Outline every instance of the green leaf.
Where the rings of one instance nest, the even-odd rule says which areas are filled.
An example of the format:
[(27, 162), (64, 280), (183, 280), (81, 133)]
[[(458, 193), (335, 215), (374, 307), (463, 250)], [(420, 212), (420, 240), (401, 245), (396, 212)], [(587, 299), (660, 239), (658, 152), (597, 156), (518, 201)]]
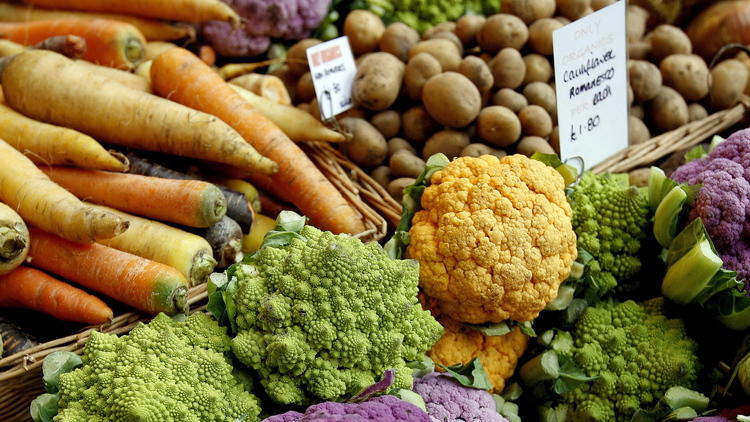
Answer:
[(556, 298), (545, 307), (545, 310), (554, 311), (561, 311), (567, 308), (573, 300), (576, 289), (575, 287), (570, 285), (564, 284), (558, 290), (558, 294)]
[[(666, 261), (667, 266), (671, 266), (673, 264), (687, 253), (698, 243), (708, 238), (710, 243), (710, 237), (700, 218), (696, 218), (681, 231), (674, 239), (668, 249)], [(711, 248), (714, 253), (718, 254), (712, 243), (711, 244)]]
[(505, 388), (502, 393), (503, 400), (512, 402), (516, 401), (520, 398), (523, 393), (523, 389), (518, 382), (514, 382)]
[(520, 329), (522, 333), (530, 337), (536, 337), (536, 334), (531, 321), (527, 321), (525, 322), (516, 322), (516, 324)]
[(709, 398), (701, 393), (682, 386), (673, 386), (668, 389), (664, 395), (663, 400), (672, 410), (674, 410), (685, 407), (689, 407), (693, 409), (697, 412), (703, 412), (708, 407), (710, 400)]
[(677, 235), (683, 208), (687, 200), (687, 192), (679, 186), (675, 186), (662, 200), (656, 210), (654, 215), (653, 232), (654, 236), (662, 247), (669, 248), (675, 236)]
[(30, 410), (31, 416), (34, 422), (53, 422), (53, 418), (58, 414), (58, 404), (59, 398), (57, 394), (53, 394), (45, 393), (35, 398), (30, 405)]
[(708, 153), (706, 149), (703, 145), (698, 145), (685, 153), (684, 158), (686, 163), (705, 157)]
[(718, 135), (714, 135), (709, 145), (708, 152), (711, 153), (718, 145), (726, 140), (726, 139)]
[(489, 390), (492, 389), (492, 384), (479, 358), (475, 358), (466, 365), (457, 365), (448, 367), (440, 364), (437, 364), (451, 375), (462, 385), (467, 387), (485, 390)]
[(573, 325), (588, 306), (588, 302), (584, 299), (577, 298), (570, 302), (572, 303), (564, 311), (564, 321), (567, 326)]
[(583, 370), (579, 367), (572, 358), (567, 355), (558, 354), (559, 371), (559, 375), (553, 384), (553, 391), (558, 394), (562, 394), (573, 390), (581, 386), (582, 384), (593, 381), (599, 378), (598, 376), (587, 376)]
[(541, 162), (548, 166), (555, 168), (565, 164), (564, 163), (557, 154), (547, 154), (539, 152), (535, 152), (530, 158)]
[(58, 393), (59, 377), (63, 374), (70, 372), (83, 365), (80, 355), (67, 351), (56, 351), (45, 357), (42, 366), (43, 380), (45, 388), (49, 393)]
[(750, 328), (750, 298), (745, 295), (744, 291), (737, 289), (730, 289), (722, 292), (715, 296), (711, 301), (706, 304), (706, 308), (711, 310), (717, 315), (720, 322), (730, 329), (739, 331)]
[(487, 336), (502, 336), (511, 332), (511, 328), (505, 321), (500, 323), (490, 324), (463, 324), (467, 327), (481, 332)]
[(435, 363), (431, 358), (426, 355), (424, 355), (420, 361), (410, 361), (405, 364), (412, 370), (412, 376), (415, 378), (419, 378), (435, 371)]
[(412, 404), (418, 407), (427, 413), (426, 405), (423, 398), (417, 393), (411, 390), (405, 389), (400, 389), (393, 394), (402, 400)]
[(226, 316), (225, 312), (226, 308), (223, 297), (223, 290), (225, 290), (228, 279), (226, 273), (212, 273), (209, 277), (207, 285), (208, 302), (207, 309), (220, 323)]

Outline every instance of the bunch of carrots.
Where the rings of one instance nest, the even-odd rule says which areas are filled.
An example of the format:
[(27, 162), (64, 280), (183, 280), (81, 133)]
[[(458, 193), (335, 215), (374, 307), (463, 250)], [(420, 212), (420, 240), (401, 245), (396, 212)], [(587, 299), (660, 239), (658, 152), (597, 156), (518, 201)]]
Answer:
[[(204, 282), (215, 267), (224, 267), (257, 248), (266, 232), (272, 229), (278, 208), (295, 207), (321, 229), (352, 234), (365, 230), (359, 214), (295, 143), (303, 141), (342, 142), (346, 138), (290, 104), (283, 84), (256, 74), (228, 84), (208, 54), (199, 56), (168, 42), (192, 36), (188, 26), (166, 22), (216, 20), (238, 22), (237, 14), (219, 0), (25, 0), (32, 7), (0, 2), (0, 267), (0, 307), (21, 307), (43, 312), (62, 320), (99, 324), (112, 318), (112, 311), (105, 301), (111, 299), (148, 313), (185, 311), (189, 287)], [(182, 157), (214, 174), (196, 176), (189, 165), (175, 167), (169, 157)], [(280, 203), (262, 192), (268, 192), (288, 204)], [(246, 174), (244, 180), (225, 175)]]

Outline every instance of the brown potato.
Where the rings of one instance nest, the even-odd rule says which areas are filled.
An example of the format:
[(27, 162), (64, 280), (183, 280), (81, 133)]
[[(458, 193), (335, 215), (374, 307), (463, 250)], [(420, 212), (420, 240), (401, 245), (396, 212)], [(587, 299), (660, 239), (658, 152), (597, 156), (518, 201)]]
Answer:
[(394, 22), (388, 26), (379, 41), (379, 47), (380, 51), (392, 54), (398, 58), (403, 62), (407, 63), (409, 49), (414, 45), (419, 42), (420, 38), (418, 32), (404, 23), (398, 22)]
[(456, 71), (458, 68), (462, 59), (461, 55), (453, 42), (445, 39), (431, 39), (429, 40), (421, 41), (413, 46), (409, 51), (409, 60), (420, 53), (427, 53), (433, 56), (440, 63), (442, 71)]
[(667, 86), (662, 86), (659, 93), (653, 100), (649, 102), (649, 113), (654, 124), (660, 131), (668, 131), (679, 127), (687, 123), (689, 118), (687, 105), (683, 97), (675, 90)]
[(648, 167), (645, 167), (632, 170), (628, 173), (629, 177), (629, 181), (630, 185), (638, 187), (644, 187), (648, 186), (648, 181), (650, 177), (651, 169)]
[(421, 100), (423, 87), (426, 81), (442, 72), (441, 66), (437, 59), (427, 53), (419, 53), (409, 60), (405, 70), (404, 81), (404, 85), (407, 95), (414, 100)]
[(424, 40), (435, 39), (443, 39), (447, 40), (451, 42), (455, 45), (458, 50), (460, 55), (463, 56), (464, 50), (463, 44), (456, 34), (452, 32), (446, 31), (440, 31), (434, 33)]
[(591, 7), (591, 0), (557, 0), (557, 13), (570, 20), (574, 21), (581, 17), (585, 15)]
[(522, 84), (526, 84), (534, 82), (548, 82), (551, 78), (553, 74), (553, 70), (551, 65), (547, 58), (539, 54), (532, 53), (523, 57), (526, 69), (526, 72)]
[(306, 72), (298, 79), (295, 91), (296, 95), (295, 99), (300, 102), (308, 102), (315, 98), (315, 92), (311, 74), (310, 72)]
[(377, 129), (364, 119), (352, 117), (347, 117), (339, 120), (343, 127), (352, 134), (352, 138), (349, 142), (341, 143), (341, 149), (354, 163), (366, 168), (378, 166), (385, 160), (388, 151), (388, 147), (384, 137)]
[(628, 5), (627, 16), (627, 32), (628, 42), (632, 43), (640, 41), (643, 37), (646, 31), (649, 14), (646, 10), (636, 5)]
[(451, 159), (458, 156), (463, 149), (465, 147), (470, 144), (469, 136), (466, 132), (447, 129), (435, 133), (426, 142), (422, 152), (422, 157), (426, 160), (436, 153), (442, 153)]
[(401, 126), (401, 118), (397, 111), (387, 110), (374, 114), (370, 119), (371, 124), (387, 139), (389, 139), (395, 136), (399, 133)]
[(615, 3), (617, 1), (615, 0), (592, 0), (591, 5), (592, 9), (595, 11), (599, 10), (610, 5)]
[(423, 88), (422, 101), (429, 114), (438, 122), (448, 127), (457, 128), (466, 126), (476, 118), (480, 110), (481, 104), (481, 96), (475, 85), (462, 74), (454, 72), (446, 72), (435, 76), (426, 82)]
[(489, 106), (480, 111), (477, 121), (477, 131), (480, 138), (488, 143), (499, 146), (504, 147), (512, 144), (518, 140), (521, 134), (521, 123), (517, 115), (511, 109), (501, 106)]
[(711, 72), (711, 85), (710, 90), (712, 106), (717, 109), (727, 109), (737, 104), (743, 92), (748, 81), (748, 70), (744, 64), (738, 60), (730, 59), (722, 62), (715, 66)]
[(629, 144), (634, 145), (642, 143), (650, 139), (651, 137), (650, 133), (647, 127), (643, 121), (638, 118), (631, 115), (629, 118)]
[(553, 51), (552, 32), (560, 28), (565, 25), (558, 20), (553, 18), (544, 18), (546, 19), (541, 19), (531, 24), (528, 31), (529, 33), (529, 44), (534, 51), (545, 56), (551, 56)]
[(299, 76), (309, 71), (309, 66), (307, 61), (306, 50), (308, 48), (321, 43), (321, 41), (317, 39), (303, 39), (291, 46), (287, 51), (286, 59), (290, 74), (295, 76)]
[(555, 126), (552, 131), (549, 137), (549, 143), (555, 152), (555, 153), (559, 154), (560, 153), (559, 126)]
[(642, 105), (633, 105), (630, 109), (630, 115), (642, 120), (644, 120), (645, 116), (645, 113)]
[(405, 64), (389, 53), (377, 52), (370, 55), (358, 66), (352, 86), (352, 99), (354, 103), (375, 111), (384, 110), (393, 104), (398, 97), (404, 76)]
[(501, 158), (507, 155), (505, 151), (497, 149), (492, 148), (484, 144), (480, 143), (473, 143), (468, 145), (461, 151), (460, 156), (463, 157), (479, 157), (485, 155), (492, 155)]
[(458, 19), (454, 32), (459, 38), (461, 40), (465, 47), (472, 47), (477, 44), (476, 35), (486, 20), (484, 16), (468, 14)]
[(555, 16), (553, 19), (561, 23), (563, 26), (568, 24), (571, 23), (571, 20), (562, 16)]
[(673, 54), (665, 58), (660, 65), (660, 70), (662, 74), (664, 84), (673, 88), (683, 96), (688, 101), (698, 101), (707, 95), (709, 91), (708, 79), (709, 75), (709, 70), (704, 61), (700, 56), (691, 54)]
[(522, 109), (528, 105), (528, 101), (525, 96), (509, 88), (503, 88), (495, 93), (492, 98), (492, 102), (494, 105), (506, 107), (513, 111), (514, 113), (518, 113)]
[(636, 42), (628, 43), (628, 48), (629, 58), (633, 60), (644, 60), (648, 59), (651, 51), (651, 47), (650, 43), (643, 41)]
[(370, 172), (370, 177), (374, 180), (384, 188), (387, 189), (390, 182), (391, 171), (389, 167), (382, 165), (376, 168)]
[(438, 24), (426, 30), (423, 34), (423, 39), (430, 39), (435, 33), (447, 31), (448, 32), (453, 32), (457, 26), (455, 22), (450, 21), (446, 21)]
[(391, 174), (396, 177), (418, 177), (424, 169), (425, 165), (425, 161), (410, 152), (406, 150), (401, 150), (390, 156), (389, 162), (389, 166), (391, 170)]
[(405, 177), (401, 178), (398, 178), (391, 181), (387, 188), (388, 192), (396, 201), (400, 203), (403, 199), (404, 189), (409, 186), (416, 182), (416, 178)]
[(692, 103), (688, 105), (688, 109), (689, 123), (694, 121), (703, 119), (708, 117), (708, 113), (706, 109), (702, 105), (698, 103)]
[(657, 95), (662, 83), (662, 75), (658, 67), (650, 62), (639, 60), (630, 60), (628, 63), (629, 79), (631, 87), (633, 91), (635, 101), (641, 102), (651, 100)]
[(343, 32), (348, 38), (352, 51), (355, 55), (359, 55), (377, 50), (379, 42), (385, 31), (385, 27), (380, 17), (371, 12), (366, 10), (357, 9), (351, 11), (346, 17), (343, 27)]
[(477, 35), (477, 40), (482, 50), (493, 53), (507, 47), (514, 48), (519, 51), (525, 44), (529, 36), (529, 32), (527, 26), (521, 19), (516, 16), (502, 13), (489, 16)]
[(416, 156), (416, 151), (412, 145), (409, 142), (402, 138), (394, 137), (387, 141), (388, 147), (388, 158), (397, 152), (402, 150), (406, 150), (410, 152)]
[(666, 24), (662, 24), (657, 27), (649, 34), (648, 38), (651, 45), (651, 53), (658, 63), (668, 56), (676, 54), (691, 54), (692, 50), (692, 45), (687, 35), (679, 28), (675, 26)]
[(529, 24), (537, 20), (544, 18), (549, 18), (553, 16), (556, 8), (556, 4), (555, 0), (504, 0), (502, 3), (502, 12), (518, 16), (524, 23)]
[(515, 89), (521, 85), (524, 79), (526, 71), (526, 65), (521, 55), (518, 50), (509, 47), (501, 50), (489, 63), (490, 69), (494, 78), (494, 88), (511, 88)]
[(627, 101), (628, 107), (632, 106), (634, 99), (634, 93), (631, 85), (629, 83), (627, 89), (628, 89), (627, 94)]
[(549, 85), (543, 82), (533, 82), (525, 87), (523, 91), (523, 95), (527, 99), (529, 104), (538, 105), (545, 109), (550, 116), (556, 114), (556, 94), (554, 89)]
[[(275, 76), (282, 80), (282, 81), (286, 87), (289, 94), (292, 99), (295, 99), (295, 95), (297, 80), (299, 75), (293, 75), (288, 64), (284, 64), (273, 71), (268, 73), (268, 75)], [(293, 101), (293, 103), (297, 103), (297, 101)]]
[(402, 114), (402, 127), (405, 138), (410, 141), (419, 143), (424, 142), (434, 133), (440, 129), (440, 125), (432, 118), (423, 106), (414, 106)]
[(521, 110), (518, 115), (521, 124), (523, 135), (536, 136), (544, 138), (550, 135), (553, 127), (552, 119), (545, 109), (536, 105), (529, 105)]
[(484, 93), (493, 87), (494, 79), (492, 74), (487, 64), (481, 59), (475, 56), (467, 56), (462, 61), (458, 71), (469, 79), (476, 86), (480, 93)]
[(537, 136), (526, 136), (519, 141), (516, 148), (516, 152), (530, 157), (532, 155), (537, 152), (545, 154), (555, 154), (554, 149), (550, 145), (544, 138)]

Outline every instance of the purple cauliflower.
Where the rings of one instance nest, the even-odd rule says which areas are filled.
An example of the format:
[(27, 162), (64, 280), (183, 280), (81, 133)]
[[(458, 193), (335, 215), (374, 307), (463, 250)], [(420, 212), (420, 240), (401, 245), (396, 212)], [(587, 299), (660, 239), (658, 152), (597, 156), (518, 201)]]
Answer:
[(718, 415), (712, 416), (705, 416), (699, 417), (692, 419), (692, 422), (736, 422), (738, 416), (742, 415), (746, 415), (750, 414), (750, 406), (746, 405), (735, 409), (730, 409), (722, 410)]
[(433, 372), (415, 380), (412, 389), (423, 398), (429, 415), (432, 422), (451, 422), (455, 421), (468, 422), (508, 422), (496, 410), (496, 404), (491, 394), (486, 391), (462, 386), (449, 375)]
[(393, 396), (386, 395), (377, 397), (361, 403), (351, 403), (325, 402), (308, 407), (304, 414), (292, 411), (267, 418), (262, 422), (344, 422), (367, 421), (390, 422), (431, 422), (430, 417), (423, 411), (413, 404), (401, 400)]

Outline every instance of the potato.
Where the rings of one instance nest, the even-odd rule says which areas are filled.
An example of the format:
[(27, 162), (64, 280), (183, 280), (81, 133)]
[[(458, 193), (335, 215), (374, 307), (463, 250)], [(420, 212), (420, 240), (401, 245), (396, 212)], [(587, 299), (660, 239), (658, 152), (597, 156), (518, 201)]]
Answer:
[(643, 120), (645, 116), (644, 108), (640, 105), (633, 105), (630, 109), (630, 115), (638, 118), (639, 119)]
[(432, 118), (423, 106), (415, 106), (404, 112), (401, 119), (402, 123), (403, 133), (406, 139), (413, 142), (424, 142), (434, 133), (440, 129), (440, 125)]
[(534, 51), (545, 56), (551, 56), (553, 51), (552, 32), (565, 25), (557, 19), (549, 18), (544, 19), (541, 19), (531, 24), (528, 31), (529, 33), (529, 44)]
[(480, 93), (474, 84), (462, 74), (454, 72), (446, 72), (435, 76), (426, 82), (423, 88), (422, 101), (430, 116), (443, 125), (452, 128), (458, 128), (466, 126), (476, 118), (482, 105)]
[(453, 42), (445, 39), (430, 39), (432, 40), (421, 41), (410, 48), (408, 56), (410, 60), (419, 53), (427, 53), (433, 56), (440, 63), (442, 71), (456, 71), (458, 68), (462, 59), (458, 49)]
[(432, 34), (429, 38), (425, 38), (425, 40), (436, 39), (443, 39), (447, 40), (451, 42), (455, 45), (458, 50), (460, 55), (463, 56), (464, 51), (463, 44), (459, 38), (452, 32), (444, 31), (440, 31)]
[(524, 23), (529, 24), (537, 20), (544, 18), (549, 18), (553, 16), (556, 8), (556, 4), (555, 0), (504, 0), (502, 3), (502, 12), (518, 16)]
[(341, 118), (348, 117), (354, 117), (364, 119), (366, 120), (366, 115), (365, 111), (360, 108), (356, 107), (355, 107), (341, 113), (337, 117)]
[(339, 120), (343, 127), (352, 134), (352, 139), (348, 142), (342, 143), (341, 147), (345, 154), (355, 163), (362, 167), (374, 167), (379, 165), (385, 160), (388, 151), (388, 147), (384, 137), (377, 129), (364, 119), (352, 117), (347, 117)]
[[(750, 71), (750, 56), (748, 56), (748, 54), (744, 52), (739, 52), (735, 58), (735, 59), (739, 60), (748, 70), (749, 73)], [(744, 94), (749, 95), (750, 95), (750, 77), (749, 77), (744, 90)]]
[(436, 25), (426, 30), (423, 34), (422, 39), (426, 40), (431, 38), (435, 33), (442, 32), (454, 32), (456, 27), (456, 23), (451, 21), (447, 21)]
[(517, 49), (508, 47), (503, 49), (489, 62), (489, 66), (494, 78), (494, 88), (511, 88), (515, 89), (521, 85), (525, 77), (526, 71), (526, 65), (521, 55)]
[(549, 137), (549, 144), (558, 155), (560, 152), (559, 131), (559, 127), (555, 126), (552, 131)]
[(507, 155), (504, 150), (495, 149), (488, 146), (484, 144), (478, 143), (473, 143), (468, 145), (461, 151), (460, 156), (463, 157), (479, 157), (483, 155), (492, 155), (501, 158)]
[(423, 87), (427, 80), (442, 72), (441, 66), (437, 59), (427, 53), (419, 53), (410, 59), (405, 69), (404, 80), (404, 85), (407, 95), (414, 100), (421, 100)]
[(537, 136), (526, 136), (519, 141), (516, 148), (516, 152), (530, 157), (532, 155), (537, 152), (545, 154), (555, 154), (554, 149), (550, 145), (544, 138)]
[(662, 86), (659, 93), (653, 100), (649, 102), (649, 113), (656, 128), (662, 131), (668, 131), (680, 127), (688, 122), (688, 109), (684, 99), (677, 91), (667, 86)]
[(691, 122), (705, 118), (708, 116), (708, 112), (701, 104), (697, 103), (692, 103), (688, 105), (688, 110), (689, 122)]
[(627, 14), (627, 38), (629, 43), (641, 41), (646, 31), (649, 14), (646, 10), (636, 5), (628, 5)]
[(591, 5), (592, 9), (595, 11), (599, 10), (610, 5), (615, 3), (617, 1), (615, 0), (592, 0)]
[(527, 99), (529, 104), (538, 105), (545, 109), (550, 116), (556, 114), (556, 94), (554, 88), (543, 82), (533, 82), (524, 88), (523, 93), (524, 97)]
[(645, 167), (632, 170), (628, 173), (629, 177), (629, 181), (630, 185), (638, 187), (647, 187), (651, 171), (650, 167)]
[(628, 48), (629, 58), (633, 60), (646, 60), (649, 56), (651, 51), (651, 47), (650, 43), (643, 41), (628, 43)]
[(401, 150), (391, 156), (390, 155), (389, 164), (392, 175), (396, 177), (418, 177), (424, 169), (425, 165), (425, 161), (410, 152), (406, 150)]
[(657, 95), (662, 83), (662, 75), (658, 67), (650, 62), (639, 60), (630, 60), (628, 63), (628, 72), (630, 85), (633, 91), (635, 101), (641, 102), (651, 100)]
[(644, 122), (640, 119), (636, 117), (631, 115), (629, 118), (629, 144), (634, 145), (642, 143), (650, 139), (651, 137), (650, 133), (647, 127)]
[(370, 122), (387, 140), (395, 136), (399, 133), (401, 126), (401, 118), (397, 111), (387, 110), (375, 114), (370, 118)]
[(477, 34), (477, 40), (482, 50), (487, 52), (494, 53), (504, 48), (508, 47), (520, 50), (525, 44), (529, 36), (529, 32), (527, 26), (521, 19), (516, 16), (502, 13), (489, 16)]
[(458, 156), (465, 147), (470, 144), (469, 136), (466, 132), (447, 129), (435, 133), (426, 142), (422, 152), (422, 157), (426, 160), (433, 155), (437, 153), (442, 153), (451, 159)]
[(528, 101), (525, 96), (509, 88), (503, 88), (495, 93), (492, 98), (492, 102), (494, 105), (506, 107), (513, 111), (514, 113), (518, 113), (522, 109), (528, 105)]
[(552, 119), (545, 109), (537, 105), (530, 105), (523, 108), (518, 115), (521, 124), (523, 135), (546, 137), (551, 133), (553, 125)]
[(477, 121), (477, 131), (480, 138), (488, 143), (495, 145), (504, 147), (512, 144), (518, 140), (521, 134), (521, 123), (517, 115), (511, 109), (501, 106), (489, 106), (480, 111)]
[(458, 19), (454, 32), (462, 42), (465, 47), (472, 47), (477, 44), (476, 37), (477, 33), (485, 22), (486, 18), (483, 16), (468, 14)]
[(651, 53), (657, 62), (668, 56), (675, 54), (690, 54), (692, 51), (692, 45), (687, 35), (679, 28), (672, 25), (662, 24), (655, 28), (648, 36), (651, 47)]
[(402, 138), (395, 137), (390, 139), (387, 143), (388, 147), (388, 158), (397, 152), (402, 150), (406, 150), (410, 152), (416, 156), (416, 151), (412, 145), (409, 142)]
[(493, 87), (494, 82), (494, 78), (487, 64), (481, 59), (475, 56), (468, 56), (463, 59), (459, 68), (459, 72), (468, 78), (476, 86), (480, 93), (484, 93)]
[(287, 51), (287, 63), (290, 75), (299, 76), (309, 71), (309, 66), (307, 61), (306, 50), (308, 48), (321, 43), (321, 41), (317, 39), (303, 39), (291, 46)]
[(563, 26), (568, 24), (571, 23), (571, 20), (562, 16), (555, 16), (553, 19), (561, 23)]
[(359, 55), (377, 50), (379, 42), (385, 31), (385, 27), (380, 17), (371, 12), (366, 10), (357, 9), (351, 11), (347, 16), (344, 22), (343, 29), (344, 35), (348, 37), (351, 48), (354, 55)]
[(389, 53), (377, 52), (370, 55), (358, 66), (352, 86), (352, 99), (354, 103), (375, 111), (384, 110), (393, 104), (398, 97), (404, 76), (405, 64)]
[(384, 188), (387, 189), (390, 182), (391, 171), (389, 167), (382, 165), (376, 168), (370, 172), (370, 177), (374, 180)]
[(405, 63), (407, 62), (409, 49), (421, 40), (417, 31), (405, 24), (400, 22), (394, 22), (388, 26), (379, 41), (379, 47), (380, 51), (392, 54)]
[(396, 201), (400, 203), (403, 198), (403, 192), (405, 188), (411, 185), (416, 182), (416, 178), (404, 177), (402, 178), (398, 178), (391, 181), (387, 188), (388, 192)]
[(551, 79), (553, 72), (552, 66), (551, 65), (547, 58), (539, 54), (532, 53), (525, 56), (523, 58), (525, 64), (526, 70), (522, 84), (526, 84), (534, 82), (547, 82)]
[(738, 101), (744, 90), (748, 80), (748, 70), (743, 63), (738, 60), (731, 59), (722, 62), (715, 66), (711, 71), (711, 85), (710, 90), (712, 106), (717, 109), (726, 109), (735, 105)]
[(570, 20), (574, 21), (583, 16), (587, 13), (587, 9), (590, 9), (591, 0), (557, 0), (557, 13)]
[(299, 79), (296, 86), (295, 91), (296, 95), (295, 100), (301, 102), (308, 102), (315, 98), (315, 92), (311, 74), (310, 72), (305, 72)]
[(664, 84), (673, 88), (683, 96), (688, 101), (696, 101), (701, 99), (707, 95), (709, 91), (708, 79), (709, 75), (709, 71), (704, 61), (700, 56), (691, 54), (673, 54), (665, 58), (660, 65), (660, 70), (662, 74)]

